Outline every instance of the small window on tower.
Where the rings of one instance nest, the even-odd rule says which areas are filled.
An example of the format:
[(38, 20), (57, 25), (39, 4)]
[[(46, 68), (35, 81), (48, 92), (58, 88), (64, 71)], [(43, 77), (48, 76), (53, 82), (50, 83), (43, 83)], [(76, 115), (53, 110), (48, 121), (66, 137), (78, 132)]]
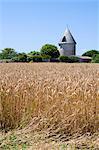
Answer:
[(64, 36), (62, 40), (62, 42), (66, 42), (66, 37)]
[(62, 45), (60, 45), (60, 48), (62, 48)]

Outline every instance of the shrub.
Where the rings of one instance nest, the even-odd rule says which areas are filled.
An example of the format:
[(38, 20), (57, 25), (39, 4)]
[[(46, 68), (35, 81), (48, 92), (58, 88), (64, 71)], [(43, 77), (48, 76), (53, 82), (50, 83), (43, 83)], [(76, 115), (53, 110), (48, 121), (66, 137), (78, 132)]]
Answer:
[(2, 59), (1, 58), (0, 63), (9, 63), (13, 62), (12, 59)]
[(52, 58), (51, 57), (50, 62), (60, 62), (59, 58)]
[(42, 58), (45, 59), (51, 59), (51, 56), (47, 55), (42, 55)]
[(28, 62), (32, 61), (35, 62), (42, 62), (42, 56), (38, 55), (34, 55), (32, 56), (28, 56), (27, 59)]
[(68, 56), (60, 56), (59, 58), (61, 62), (69, 62), (70, 60)]
[(18, 56), (14, 57), (12, 59), (13, 62), (18, 62), (19, 61)]
[(42, 57), (40, 56), (33, 56), (33, 62), (42, 62)]
[(13, 56), (12, 61), (17, 62), (27, 62), (27, 55), (24, 53), (21, 53), (17, 54), (18, 55), (14, 57)]
[(79, 58), (75, 56), (70, 56), (69, 58), (69, 62), (72, 63), (79, 62)]
[(43, 55), (42, 57), (42, 61), (45, 62), (50, 62), (50, 60), (51, 56), (47, 55)]
[(99, 63), (99, 54), (95, 55), (94, 55), (92, 59), (92, 62), (95, 63)]

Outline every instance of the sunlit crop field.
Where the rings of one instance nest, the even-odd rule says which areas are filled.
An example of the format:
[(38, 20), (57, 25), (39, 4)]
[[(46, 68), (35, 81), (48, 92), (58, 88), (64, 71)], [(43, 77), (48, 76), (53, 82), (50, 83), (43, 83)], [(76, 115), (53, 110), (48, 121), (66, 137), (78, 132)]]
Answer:
[(47, 132), (47, 137), (55, 136), (59, 135), (61, 138), (67, 136), (71, 136), (75, 134), (84, 134), (88, 132), (93, 133), (98, 132), (99, 128), (99, 64), (77, 64), (55, 63), (12, 63), (6, 64), (0, 64), (0, 128), (7, 132), (10, 130), (19, 128), (27, 130), (31, 130), (31, 132), (37, 132), (41, 131), (43, 132)]

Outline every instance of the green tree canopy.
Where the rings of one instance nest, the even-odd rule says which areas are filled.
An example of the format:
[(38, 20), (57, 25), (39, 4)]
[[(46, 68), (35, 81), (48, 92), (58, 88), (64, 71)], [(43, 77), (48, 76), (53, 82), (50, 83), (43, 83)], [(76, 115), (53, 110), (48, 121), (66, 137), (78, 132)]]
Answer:
[(10, 48), (4, 48), (6, 49), (2, 50), (1, 55), (2, 59), (10, 59), (16, 56), (17, 54), (14, 49)]
[(56, 46), (49, 44), (45, 44), (43, 47), (42, 45), (41, 52), (42, 57), (44, 55), (48, 55), (52, 58), (58, 58), (59, 56), (60, 55), (58, 50)]
[(27, 55), (24, 53), (18, 53), (17, 56), (16, 56), (11, 59), (15, 62), (27, 62)]
[(81, 55), (83, 56), (87, 56), (92, 57), (96, 54), (99, 54), (99, 51), (95, 50), (90, 50)]
[(31, 51), (31, 52), (27, 54), (29, 55), (40, 55), (40, 52), (36, 51)]
[(0, 59), (3, 59), (3, 56), (1, 52), (0, 55)]
[(97, 54), (93, 56), (92, 61), (94, 63), (99, 63), (99, 54)]

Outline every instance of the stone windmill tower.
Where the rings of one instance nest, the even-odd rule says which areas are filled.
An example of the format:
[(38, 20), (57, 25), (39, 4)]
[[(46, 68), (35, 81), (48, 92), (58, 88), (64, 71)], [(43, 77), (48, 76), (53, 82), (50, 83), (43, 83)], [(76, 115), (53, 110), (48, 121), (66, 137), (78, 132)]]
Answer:
[(69, 29), (67, 28), (60, 42), (59, 43), (60, 49), (59, 49), (61, 57), (63, 54), (63, 56), (67, 56), (76, 55), (76, 42), (73, 37)]

